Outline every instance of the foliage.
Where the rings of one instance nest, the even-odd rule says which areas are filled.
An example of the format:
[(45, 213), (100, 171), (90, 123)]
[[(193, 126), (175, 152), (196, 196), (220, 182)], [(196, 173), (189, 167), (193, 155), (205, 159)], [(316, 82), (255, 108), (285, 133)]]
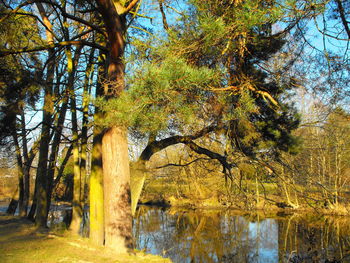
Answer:
[[(220, 81), (220, 72), (203, 67), (198, 67), (187, 64), (185, 60), (179, 57), (173, 56), (169, 56), (165, 57), (164, 53), (160, 53), (156, 54), (163, 57), (156, 62), (145, 62), (140, 70), (139, 68), (130, 81), (132, 84), (130, 88), (121, 95), (118, 99), (110, 100), (106, 103), (100, 102), (99, 106), (109, 113), (109, 120), (103, 120), (103, 124), (108, 126), (112, 123), (122, 123), (128, 127), (130, 126), (143, 132), (155, 132), (166, 129), (171, 122), (171, 125), (180, 124), (184, 125), (194, 121), (193, 117), (197, 112), (201, 110), (201, 106), (206, 103), (205, 93), (208, 86), (214, 85)], [(180, 127), (177, 126), (171, 128)]]
[(101, 107), (112, 116), (105, 124), (123, 124), (142, 134), (173, 133), (173, 132), (184, 133), (214, 122), (224, 122), (227, 126), (226, 135), (228, 144), (226, 149), (232, 152), (239, 151), (252, 156), (261, 151), (278, 149), (296, 153), (298, 141), (290, 132), (298, 126), (299, 118), (294, 109), (283, 100), (285, 92), (292, 87), (288, 80), (276, 82), (273, 72), (262, 69), (261, 65), (273, 59), (273, 55), (284, 47), (283, 35), (272, 35), (272, 24), (283, 18), (285, 14), (281, 7), (261, 0), (229, 3), (221, 1), (219, 5), (214, 1), (192, 1), (188, 12), (177, 25), (169, 29), (167, 38), (160, 43), (149, 42), (145, 43), (133, 42), (144, 52), (131, 67), (132, 75), (127, 81), (129, 88), (116, 101), (100, 102)]
[[(34, 107), (39, 95), (39, 81), (41, 69), (40, 68), (40, 62), (36, 55), (14, 55), (12, 56), (0, 57), (0, 128), (2, 136), (1, 140), (5, 140), (7, 136), (11, 136), (16, 124), (16, 115), (20, 114), (26, 103)], [(0, 49), (5, 48), (23, 48), (24, 46), (30, 48), (42, 42), (38, 35), (38, 29), (32, 26), (35, 20), (25, 15), (12, 15), (0, 23)]]

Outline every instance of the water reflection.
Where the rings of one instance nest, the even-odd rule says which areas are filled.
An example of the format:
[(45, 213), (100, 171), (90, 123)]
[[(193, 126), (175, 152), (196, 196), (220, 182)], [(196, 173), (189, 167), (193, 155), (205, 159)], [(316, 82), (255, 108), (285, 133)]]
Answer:
[(342, 223), (340, 219), (328, 218), (309, 219), (299, 216), (288, 216), (276, 218), (264, 218), (258, 215), (252, 216), (235, 215), (231, 212), (217, 211), (177, 211), (157, 209), (151, 209), (147, 207), (140, 207), (137, 217), (134, 222), (134, 235), (138, 249), (143, 249), (150, 253), (163, 255), (170, 258), (175, 262), (283, 262), (350, 262), (349, 252), (350, 248), (349, 223), (345, 218)]
[[(190, 210), (180, 211), (169, 209), (140, 206), (133, 223), (134, 238), (137, 248), (146, 252), (171, 258), (173, 262), (194, 262), (234, 262), (238, 263), (249, 262), (259, 262), (263, 263), (286, 262), (297, 263), (301, 262), (310, 263), (318, 262), (323, 263), (350, 262), (350, 219), (346, 217), (323, 217), (307, 216), (298, 214), (281, 216), (270, 218), (257, 214), (240, 215), (231, 211), (217, 211), (211, 210), (199, 211)], [(69, 222), (71, 214), (71, 208), (59, 206), (50, 212), (49, 223), (53, 228), (65, 227), (65, 222)], [(88, 236), (88, 227), (82, 227), (81, 232), (82, 236)], [(84, 213), (84, 226), (88, 225), (88, 213)]]
[[(72, 207), (68, 205), (51, 205), (49, 214), (48, 215), (48, 227), (58, 231), (67, 229), (71, 221), (72, 217)], [(89, 235), (89, 210), (88, 206), (85, 206), (84, 209), (83, 216), (80, 228), (79, 233), (82, 237), (88, 237)]]

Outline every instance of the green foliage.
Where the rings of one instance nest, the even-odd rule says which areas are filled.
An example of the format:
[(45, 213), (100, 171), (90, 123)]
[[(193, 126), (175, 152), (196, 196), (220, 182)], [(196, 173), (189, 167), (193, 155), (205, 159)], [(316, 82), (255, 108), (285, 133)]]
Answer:
[(137, 54), (129, 59), (130, 76), (127, 81), (127, 90), (122, 93), (119, 98), (106, 101), (98, 98), (97, 103), (107, 114), (101, 125), (123, 125), (131, 128), (141, 134), (167, 132), (187, 133), (196, 129), (200, 123), (224, 122), (227, 126), (226, 136), (228, 155), (240, 151), (250, 156), (268, 151), (277, 155), (279, 150), (296, 153), (298, 148), (298, 139), (290, 134), (299, 125), (299, 118), (292, 106), (283, 101), (284, 94), (291, 87), (288, 79), (276, 82), (272, 71), (262, 70), (260, 63), (270, 63), (276, 53), (282, 49), (285, 42), (282, 35), (272, 35), (272, 24), (282, 20), (288, 12), (279, 5), (263, 0), (235, 1), (200, 1), (192, 0), (187, 15), (182, 17), (178, 24), (170, 29), (167, 37), (160, 42), (132, 40)]
[(168, 128), (169, 122), (187, 124), (192, 123), (196, 114), (206, 100), (205, 95), (209, 86), (213, 86), (220, 82), (221, 72), (217, 70), (204, 67), (199, 67), (188, 64), (183, 58), (165, 54), (157, 53), (164, 58), (157, 63), (146, 61), (139, 70), (137, 70), (130, 80), (130, 88), (127, 90), (117, 99), (107, 101), (98, 100), (98, 104), (108, 115), (107, 119), (103, 119), (103, 125), (120, 124), (127, 126), (132, 126), (143, 132), (154, 132)]
[[(19, 10), (19, 13), (15, 14), (12, 14), (1, 22), (0, 30), (1, 40), (1, 48), (5, 47), (8, 48), (15, 49), (13, 50), (24, 48), (32, 48), (39, 44), (44, 44), (40, 36), (39, 31), (36, 25), (36, 20), (29, 13), (24, 10)], [(6, 10), (0, 8), (2, 14), (1, 17), (7, 15)]]

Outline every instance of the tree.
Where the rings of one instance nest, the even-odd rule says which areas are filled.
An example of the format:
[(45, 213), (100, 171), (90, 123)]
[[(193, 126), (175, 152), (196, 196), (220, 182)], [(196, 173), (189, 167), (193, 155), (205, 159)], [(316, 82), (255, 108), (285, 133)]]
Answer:
[[(16, 155), (19, 178), (19, 212), (20, 216), (26, 216), (29, 199), (30, 186), (29, 179), (29, 171), (37, 150), (37, 141), (31, 144), (31, 150), (27, 138), (28, 129), (25, 116), (25, 111), (34, 108), (36, 98), (38, 98), (39, 82), (41, 66), (36, 55), (31, 54), (21, 56), (15, 55), (8, 57), (0, 58), (0, 71), (1, 121), (1, 142), (5, 144), (12, 143), (15, 149)], [(1, 28), (0, 32), (1, 38), (0, 45), (15, 48), (19, 47), (22, 42), (26, 42), (28, 46), (32, 46), (41, 43), (41, 39), (34, 34), (29, 34), (29, 32), (37, 32), (37, 28), (31, 26), (33, 19), (27, 19), (24, 15), (19, 15), (15, 17), (11, 17), (7, 20), (1, 23)]]
[[(111, 122), (117, 120), (125, 122), (133, 131), (136, 136), (148, 137), (148, 144), (140, 156), (140, 162), (146, 162), (154, 153), (174, 144), (183, 143), (198, 154), (203, 154), (218, 161), (222, 165), (225, 176), (232, 177), (231, 169), (237, 165), (233, 159), (236, 154), (247, 155), (254, 159), (258, 157), (262, 151), (266, 155), (272, 156), (278, 153), (277, 149), (292, 151), (297, 141), (290, 132), (298, 126), (298, 117), (292, 109), (284, 100), (284, 92), (291, 87), (289, 80), (277, 81), (278, 74), (264, 69), (263, 64), (273, 60), (273, 55), (280, 50), (285, 42), (282, 37), (288, 32), (288, 27), (281, 32), (272, 34), (271, 25), (283, 18), (285, 14), (277, 7), (258, 0), (257, 5), (245, 3), (232, 4), (207, 1), (203, 3), (193, 1), (188, 15), (183, 17), (182, 23), (168, 31), (169, 37), (163, 43), (155, 44), (154, 49), (147, 48), (155, 41), (151, 40), (146, 46), (143, 42), (138, 46), (145, 62), (134, 74), (130, 82), (130, 88), (117, 99), (103, 105), (105, 111), (113, 112), (107, 120)], [(220, 153), (212, 151), (203, 145), (198, 145), (194, 140), (215, 133), (215, 139), (221, 140), (225, 143)], [(172, 137), (173, 133), (180, 134)]]

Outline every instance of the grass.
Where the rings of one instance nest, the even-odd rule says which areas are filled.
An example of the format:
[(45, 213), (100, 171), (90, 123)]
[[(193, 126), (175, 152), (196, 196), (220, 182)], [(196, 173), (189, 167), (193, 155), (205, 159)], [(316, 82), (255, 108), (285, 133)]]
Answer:
[(88, 239), (70, 235), (66, 232), (62, 233), (46, 231), (42, 232), (37, 232), (31, 222), (17, 217), (11, 217), (0, 214), (0, 263), (54, 263), (58, 262), (77, 263), (117, 263), (121, 262), (132, 263), (167, 263), (172, 262), (168, 259), (164, 259), (159, 256), (150, 255), (139, 252), (135, 252), (135, 254), (118, 254), (110, 249), (93, 245)]

